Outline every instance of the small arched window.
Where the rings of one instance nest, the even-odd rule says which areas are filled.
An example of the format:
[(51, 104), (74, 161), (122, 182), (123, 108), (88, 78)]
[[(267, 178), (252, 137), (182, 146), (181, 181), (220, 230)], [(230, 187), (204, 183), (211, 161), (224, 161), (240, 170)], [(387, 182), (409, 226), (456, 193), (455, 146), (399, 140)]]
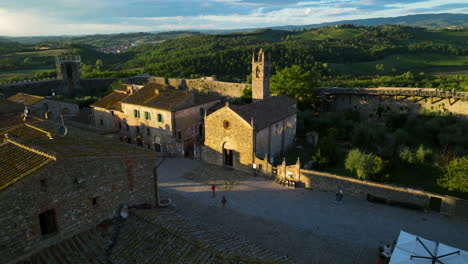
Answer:
[(226, 129), (230, 129), (231, 128), (231, 124), (230, 121), (226, 120), (224, 120), (223, 123), (223, 127)]

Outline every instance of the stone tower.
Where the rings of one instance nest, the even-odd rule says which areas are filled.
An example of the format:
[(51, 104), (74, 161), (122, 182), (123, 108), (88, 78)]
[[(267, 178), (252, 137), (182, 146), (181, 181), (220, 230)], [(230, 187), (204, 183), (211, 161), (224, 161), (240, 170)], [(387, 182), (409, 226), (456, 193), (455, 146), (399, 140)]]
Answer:
[(77, 90), (79, 90), (81, 74), (81, 60), (80, 56), (61, 56), (56, 58), (57, 78), (63, 81), (63, 93), (70, 96), (75, 94)]
[(256, 59), (254, 52), (252, 59), (252, 100), (253, 102), (261, 100), (269, 97), (270, 93), (270, 74), (269, 69), (270, 71), (271, 64), (270, 55), (266, 56), (264, 51), (261, 48)]

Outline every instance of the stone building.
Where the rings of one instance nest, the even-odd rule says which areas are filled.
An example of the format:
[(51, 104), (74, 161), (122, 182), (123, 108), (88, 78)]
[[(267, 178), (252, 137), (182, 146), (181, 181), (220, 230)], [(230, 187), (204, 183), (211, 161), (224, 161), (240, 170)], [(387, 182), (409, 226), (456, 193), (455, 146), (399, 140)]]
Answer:
[(79, 114), (79, 108), (78, 104), (71, 103), (54, 100), (50, 98), (46, 97), (33, 95), (25, 93), (18, 93), (8, 98), (8, 100), (18, 103), (22, 104), (28, 108), (29, 113), (38, 116), (48, 119), (50, 118), (55, 119), (60, 118), (60, 115), (74, 116)]
[(63, 137), (56, 134), (59, 125), (49, 121), (41, 121), (35, 118), (36, 122), (0, 128), (0, 207), (2, 211), (0, 235), (0, 259), (5, 263), (38, 249), (55, 243), (83, 231), (94, 227), (103, 220), (113, 217), (122, 205), (155, 204), (154, 182), (152, 169), (156, 161), (155, 153), (133, 146), (110, 140), (100, 136), (69, 127), (68, 134)]
[(126, 89), (117, 90), (92, 105), (96, 127), (104, 131), (116, 133), (121, 141), (135, 144), (152, 150), (179, 155), (192, 156), (194, 152), (194, 145), (198, 143), (204, 131), (203, 122), (205, 111), (221, 101), (222, 97), (214, 94), (208, 94), (192, 91), (177, 90), (170, 86), (162, 84), (151, 83), (141, 87), (125, 85)]
[(261, 49), (257, 57), (252, 59), (252, 85), (253, 103), (241, 106), (232, 106), (228, 104), (205, 117), (205, 143), (202, 159), (210, 163), (228, 166), (241, 170), (250, 171), (256, 157), (262, 158), (266, 157), (270, 159), (276, 158), (293, 145), (296, 133), (297, 108), (294, 100), (284, 95), (274, 96), (269, 96), (269, 74), (270, 60)]

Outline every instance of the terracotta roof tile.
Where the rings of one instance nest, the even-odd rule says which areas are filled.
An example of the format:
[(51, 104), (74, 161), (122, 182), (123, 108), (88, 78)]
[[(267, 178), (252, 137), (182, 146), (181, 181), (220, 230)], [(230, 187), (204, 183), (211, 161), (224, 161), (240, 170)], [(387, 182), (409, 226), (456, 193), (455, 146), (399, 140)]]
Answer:
[(48, 163), (53, 161), (52, 158), (34, 151), (30, 148), (25, 147), (21, 144), (14, 144), (12, 140), (11, 142), (4, 142), (0, 144), (0, 191), (4, 189), (44, 166)]
[(122, 103), (144, 106), (159, 109), (169, 110), (173, 111), (198, 105), (208, 102), (216, 100), (221, 98), (221, 96), (210, 94), (204, 94), (196, 92), (190, 92), (174, 89), (170, 86), (161, 84), (150, 83), (123, 100)]
[(96, 102), (91, 105), (91, 107), (97, 107), (114, 110), (122, 111), (121, 105), (121, 101), (129, 96), (128, 94), (121, 92), (113, 92), (108, 95), (102, 98)]
[(33, 95), (24, 93), (18, 93), (8, 98), (8, 100), (27, 105), (32, 105), (44, 99), (44, 97), (40, 96)]
[(296, 102), (292, 99), (284, 95), (279, 95), (277, 96), (271, 96), (265, 99), (252, 103), (238, 107), (231, 107), (231, 109), (241, 116), (245, 120), (250, 123), (253, 117), (255, 130), (260, 130), (297, 113)]
[(1, 99), (0, 97), (0, 115), (14, 113), (14, 114), (23, 112), (25, 107), (24, 106), (23, 104), (13, 101), (5, 99)]

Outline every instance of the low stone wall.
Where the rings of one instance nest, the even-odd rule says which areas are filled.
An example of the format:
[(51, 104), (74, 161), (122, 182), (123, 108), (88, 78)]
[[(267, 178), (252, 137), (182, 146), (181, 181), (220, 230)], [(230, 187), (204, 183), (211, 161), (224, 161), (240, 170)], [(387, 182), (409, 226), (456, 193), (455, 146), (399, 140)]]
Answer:
[(441, 199), (440, 213), (451, 216), (455, 216), (468, 220), (468, 201), (454, 197), (441, 195), (414, 189), (391, 185), (355, 179), (317, 171), (307, 170), (301, 170), (301, 182), (308, 188), (321, 191), (336, 192), (340, 189), (344, 189), (344, 194), (364, 198), (376, 197), (391, 203), (402, 203), (416, 205), (428, 210), (431, 206), (431, 202)]
[[(202, 92), (208, 92), (217, 93), (221, 95), (233, 98), (237, 98), (242, 96), (244, 89), (252, 87), (250, 84), (238, 83), (234, 83), (215, 81), (207, 79), (184, 79), (168, 78), (167, 81), (169, 85), (182, 89), (195, 90)], [(152, 77), (147, 80), (150, 82), (162, 84), (166, 83), (166, 79), (163, 77)]]
[(260, 159), (254, 156), (255, 171), (256, 175), (266, 176), (266, 178), (272, 178), (279, 182), (292, 181), (290, 182), (302, 183), (301, 177), (301, 173), (300, 164), (299, 158), (295, 164), (291, 165), (286, 165), (286, 162), (284, 160), (281, 164), (276, 167), (269, 163), (266, 157), (264, 159)]

